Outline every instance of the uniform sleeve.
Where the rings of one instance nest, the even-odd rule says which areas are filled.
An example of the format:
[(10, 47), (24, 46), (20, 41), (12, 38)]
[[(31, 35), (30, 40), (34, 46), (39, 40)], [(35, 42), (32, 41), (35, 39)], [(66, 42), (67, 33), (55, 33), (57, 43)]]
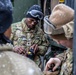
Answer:
[(16, 24), (15, 23), (11, 25), (11, 35), (10, 39), (13, 41), (14, 41), (14, 37), (16, 30)]
[(16, 45), (17, 41), (17, 37), (16, 33), (19, 25), (19, 23), (13, 23), (11, 26), (11, 31), (12, 29), (10, 40), (12, 40), (13, 44)]
[(43, 55), (47, 52), (49, 44), (49, 43), (46, 37), (45, 36), (44, 32), (42, 30), (41, 34), (42, 40), (41, 45), (37, 46), (39, 47), (39, 51), (38, 54)]
[(64, 62), (66, 59), (67, 54), (66, 56), (67, 50), (66, 50), (62, 53), (57, 55), (56, 58), (58, 58), (62, 61), (60, 62)]
[[(72, 49), (69, 48), (62, 53), (56, 56), (58, 58), (63, 62), (64, 62), (68, 59), (69, 59), (73, 58), (69, 56), (72, 56)], [(71, 61), (71, 60), (70, 59), (70, 61)]]

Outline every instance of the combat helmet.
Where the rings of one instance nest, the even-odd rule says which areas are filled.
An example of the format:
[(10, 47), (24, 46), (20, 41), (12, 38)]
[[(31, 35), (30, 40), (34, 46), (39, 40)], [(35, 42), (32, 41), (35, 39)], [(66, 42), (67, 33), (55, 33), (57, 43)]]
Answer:
[(45, 33), (53, 35), (64, 34), (65, 34), (66, 38), (72, 38), (73, 36), (73, 32), (74, 20), (73, 22), (74, 16), (74, 10), (68, 6), (64, 4), (60, 4), (56, 5), (53, 9), (52, 12), (49, 16), (45, 16), (44, 19), (44, 29)]
[(10, 26), (12, 22), (12, 11), (13, 9), (12, 4), (10, 0), (0, 0), (0, 34), (5, 32)]
[(9, 51), (3, 51), (5, 52), (1, 52), (0, 55), (0, 75), (43, 75), (40, 69), (39, 67), (38, 69), (38, 67), (33, 61), (26, 57), (20, 55), (16, 53)]

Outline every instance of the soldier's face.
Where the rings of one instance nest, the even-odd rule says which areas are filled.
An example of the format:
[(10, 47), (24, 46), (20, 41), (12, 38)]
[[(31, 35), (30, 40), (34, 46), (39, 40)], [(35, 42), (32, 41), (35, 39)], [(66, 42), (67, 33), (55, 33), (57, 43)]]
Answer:
[(34, 19), (32, 18), (26, 18), (26, 20), (25, 21), (28, 27), (29, 28), (34, 29), (38, 22)]
[(74, 39), (67, 39), (66, 36), (65, 38), (63, 34), (59, 35), (50, 36), (54, 39), (55, 39), (55, 40), (57, 43), (67, 47), (72, 48), (73, 40)]
[(11, 27), (10, 27), (5, 31), (4, 35), (9, 38), (10, 38), (11, 34)]

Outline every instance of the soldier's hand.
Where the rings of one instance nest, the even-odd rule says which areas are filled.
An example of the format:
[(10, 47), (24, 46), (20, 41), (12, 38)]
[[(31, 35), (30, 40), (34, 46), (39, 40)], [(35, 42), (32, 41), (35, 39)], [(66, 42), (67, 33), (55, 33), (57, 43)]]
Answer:
[(15, 46), (13, 50), (18, 53), (20, 54), (24, 52), (24, 50), (25, 50), (23, 46)]
[(31, 50), (31, 47), (34, 51), (34, 55), (37, 51), (38, 52), (39, 49), (37, 44), (33, 44), (30, 48)]
[(52, 71), (54, 71), (60, 66), (61, 62), (61, 60), (57, 58), (50, 58), (50, 59), (46, 64), (44, 71), (48, 71), (53, 63), (55, 65), (52, 67)]

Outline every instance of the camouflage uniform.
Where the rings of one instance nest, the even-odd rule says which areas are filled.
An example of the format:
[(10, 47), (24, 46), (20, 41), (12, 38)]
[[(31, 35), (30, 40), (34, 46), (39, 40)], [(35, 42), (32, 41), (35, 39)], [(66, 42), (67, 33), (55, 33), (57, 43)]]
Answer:
[(36, 27), (34, 30), (30, 30), (24, 22), (25, 18), (20, 22), (12, 24), (12, 30), (11, 39), (13, 42), (14, 46), (18, 45), (16, 46), (20, 45), (18, 46), (23, 46), (25, 49), (25, 51), (30, 49), (29, 48), (29, 47), (34, 44), (37, 44), (39, 48), (39, 53), (38, 51), (37, 55), (34, 60), (38, 65), (39, 67), (41, 64), (40, 55), (44, 55), (45, 54), (47, 50), (48, 42), (45, 37), (44, 34), (44, 33), (38, 26), (37, 24)]
[[(72, 53), (73, 55), (73, 50), (71, 49), (73, 44), (73, 31), (74, 21), (73, 23), (74, 15), (74, 10), (64, 4), (60, 4), (56, 5), (52, 11), (52, 12), (49, 18), (48, 19), (49, 22), (50, 20), (51, 24), (54, 24), (52, 25), (46, 24), (45, 25), (46, 28), (46, 25), (50, 26), (48, 27), (49, 29), (49, 32), (48, 32), (47, 32), (48, 28), (47, 30), (45, 29), (45, 33), (46, 32), (48, 33), (51, 32), (50, 35), (50, 36), (54, 37), (55, 41), (56, 40), (61, 44), (65, 45), (66, 47), (70, 47), (65, 51), (64, 52), (64, 53), (58, 55), (55, 57), (60, 59), (62, 63), (61, 63), (60, 67), (61, 65), (61, 70), (58, 70), (61, 72), (58, 74), (49, 74), (52, 75), (73, 75), (72, 71), (73, 71), (72, 67), (73, 63), (73, 57)], [(47, 64), (48, 67), (50, 62), (50, 66), (52, 62), (53, 63), (57, 66), (55, 66), (56, 68), (59, 64), (58, 65), (57, 61), (60, 62), (56, 59), (54, 60), (54, 57), (53, 59), (55, 62), (51, 61), (51, 58), (50, 60)], [(55, 29), (52, 27), (56, 26)], [(70, 13), (71, 11), (71, 15)]]
[(56, 57), (58, 58), (62, 61), (62, 65), (61, 70), (59, 75), (72, 75), (73, 73), (72, 72), (73, 60), (72, 49), (68, 49), (68, 50), (61, 54)]
[[(62, 61), (61, 72), (60, 70), (60, 75), (72, 75), (73, 73), (72, 72), (73, 68), (72, 70), (73, 62), (73, 50), (69, 48), (65, 51), (65, 52), (57, 56), (57, 58), (58, 58)], [(72, 21), (63, 26), (64, 32), (65, 30), (65, 36), (68, 38), (66, 39), (71, 39), (73, 36), (73, 31), (74, 21)]]

